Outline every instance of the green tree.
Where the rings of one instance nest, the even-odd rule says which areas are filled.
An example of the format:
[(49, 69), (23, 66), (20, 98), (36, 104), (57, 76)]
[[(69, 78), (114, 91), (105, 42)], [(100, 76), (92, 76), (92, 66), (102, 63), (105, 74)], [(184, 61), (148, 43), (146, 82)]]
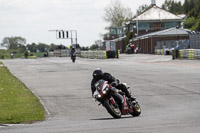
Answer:
[(41, 52), (45, 52), (49, 49), (49, 45), (42, 43), (40, 43), (37, 45), (37, 49)]
[(94, 44), (90, 46), (90, 50), (97, 50), (101, 48), (97, 45), (99, 44)]
[(200, 31), (200, 14), (199, 16), (196, 20), (195, 23), (191, 29), (190, 27), (191, 30)]
[(184, 27), (188, 29), (190, 29), (195, 25), (196, 19), (194, 17), (190, 17), (186, 19), (184, 23)]
[(190, 4), (189, 1), (191, 0), (185, 0), (184, 4), (183, 5), (184, 9), (184, 13), (186, 13), (186, 14), (191, 10), (189, 4)]
[(24, 57), (27, 58), (28, 58), (28, 53), (27, 49), (24, 53)]
[(1, 45), (8, 48), (9, 49), (16, 49), (21, 48), (19, 47), (26, 44), (26, 39), (21, 37), (5, 37), (2, 42)]
[(89, 47), (83, 47), (85, 46), (81, 47), (81, 50), (85, 51), (89, 50)]
[(56, 47), (56, 45), (52, 43), (51, 45), (50, 43), (49, 51), (54, 51)]
[(179, 2), (172, 0), (165, 0), (164, 4), (162, 4), (162, 7), (163, 9), (168, 11), (174, 14), (180, 14), (184, 13), (184, 8), (181, 2), (179, 0)]
[(187, 15), (188, 17), (185, 22), (184, 25), (184, 27), (189, 29), (194, 30), (200, 31), (200, 1), (198, 0), (185, 0), (183, 6), (184, 7), (184, 11)]
[(32, 52), (36, 53), (37, 51), (37, 44), (33, 43), (32, 44), (28, 44), (27, 47), (30, 52)]
[(125, 40), (125, 44), (128, 45), (130, 40), (132, 37), (131, 36), (131, 32), (127, 32)]

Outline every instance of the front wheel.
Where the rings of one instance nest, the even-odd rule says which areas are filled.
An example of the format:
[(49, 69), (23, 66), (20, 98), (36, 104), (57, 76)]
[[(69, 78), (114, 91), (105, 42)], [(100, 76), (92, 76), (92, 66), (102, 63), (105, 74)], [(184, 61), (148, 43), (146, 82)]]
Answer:
[(110, 115), (111, 115), (115, 118), (121, 118), (121, 112), (118, 106), (119, 105), (113, 105), (110, 100), (106, 99), (103, 104), (104, 104), (105, 107)]
[(133, 116), (139, 116), (141, 113), (141, 109), (139, 104), (138, 103), (137, 101), (136, 103), (132, 103), (133, 108), (133, 112), (130, 114)]

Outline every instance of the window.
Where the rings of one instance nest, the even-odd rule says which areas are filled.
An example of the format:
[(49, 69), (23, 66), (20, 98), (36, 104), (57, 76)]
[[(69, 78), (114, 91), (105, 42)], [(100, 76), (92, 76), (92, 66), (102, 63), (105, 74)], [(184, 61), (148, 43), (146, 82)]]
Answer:
[(117, 34), (117, 30), (115, 28), (111, 28), (110, 30), (110, 34)]
[(147, 30), (149, 28), (149, 24), (147, 23), (139, 23), (138, 26), (139, 28), (137, 29), (142, 30)]

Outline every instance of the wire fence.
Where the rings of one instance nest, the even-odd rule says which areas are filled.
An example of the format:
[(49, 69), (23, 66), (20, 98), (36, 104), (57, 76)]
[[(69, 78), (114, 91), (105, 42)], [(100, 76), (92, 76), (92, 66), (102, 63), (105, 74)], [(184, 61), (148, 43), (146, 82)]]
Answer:
[(196, 34), (191, 34), (189, 35), (190, 41), (190, 48), (195, 49), (200, 49), (200, 33), (194, 33)]

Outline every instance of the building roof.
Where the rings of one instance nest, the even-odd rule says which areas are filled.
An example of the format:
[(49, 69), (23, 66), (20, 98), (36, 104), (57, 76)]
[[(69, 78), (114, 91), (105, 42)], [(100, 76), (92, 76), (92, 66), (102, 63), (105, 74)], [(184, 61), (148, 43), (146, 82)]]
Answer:
[(171, 36), (185, 36), (189, 35), (190, 30), (184, 29), (178, 29), (174, 27), (172, 28), (160, 31), (147, 34), (140, 36), (137, 37), (132, 40), (134, 40), (145, 39), (151, 37), (156, 37)]
[(142, 13), (132, 19), (132, 21), (136, 21), (138, 20), (142, 21), (142, 20), (144, 21), (155, 20), (153, 21), (158, 20), (178, 20), (182, 21), (182, 18), (181, 17), (171, 13), (155, 5), (151, 7), (146, 10)]
[(120, 37), (109, 41), (117, 42), (123, 40), (125, 37), (126, 39), (126, 36), (122, 36), (124, 37)]

